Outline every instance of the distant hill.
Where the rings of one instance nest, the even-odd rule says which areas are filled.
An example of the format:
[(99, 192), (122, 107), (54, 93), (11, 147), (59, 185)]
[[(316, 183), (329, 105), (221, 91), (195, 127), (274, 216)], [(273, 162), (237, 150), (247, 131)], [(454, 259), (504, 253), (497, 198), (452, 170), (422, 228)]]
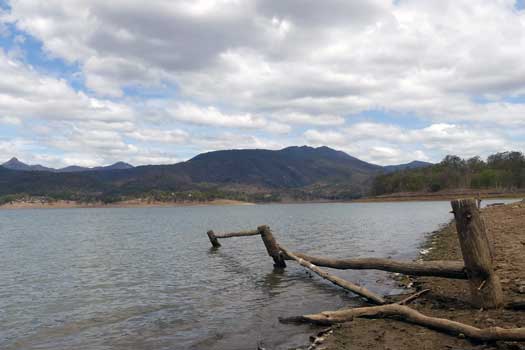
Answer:
[(72, 172), (95, 171), (120, 170), (133, 168), (133, 166), (127, 163), (123, 162), (118, 162), (108, 166), (102, 166), (90, 168), (86, 167), (76, 166), (75, 165), (57, 169), (43, 166), (41, 165), (29, 165), (20, 161), (15, 157), (13, 157), (8, 161), (0, 165), (5, 168), (13, 170), (24, 171), (38, 171), (59, 172), (57, 173), (66, 172)]
[(434, 165), (432, 163), (421, 161), (416, 161), (418, 160), (408, 163), (404, 164), (394, 165), (384, 166), (383, 168), (387, 174), (388, 173), (410, 169), (415, 169), (427, 167)]
[(23, 170), (34, 170), (33, 166), (6, 169), (0, 172), (0, 195), (20, 193), (71, 199), (117, 200), (145, 196), (153, 196), (168, 200), (197, 196), (210, 197), (224, 196), (235, 199), (256, 200), (263, 198), (277, 199), (286, 196), (298, 199), (314, 199), (318, 198), (341, 199), (355, 198), (368, 193), (374, 177), (387, 171), (383, 167), (362, 161), (343, 152), (326, 147), (293, 146), (280, 150), (251, 149), (216, 151), (201, 154), (185, 162), (169, 165), (153, 165), (133, 167), (128, 164), (120, 162), (107, 167), (90, 168), (70, 167), (45, 171), (19, 171)]

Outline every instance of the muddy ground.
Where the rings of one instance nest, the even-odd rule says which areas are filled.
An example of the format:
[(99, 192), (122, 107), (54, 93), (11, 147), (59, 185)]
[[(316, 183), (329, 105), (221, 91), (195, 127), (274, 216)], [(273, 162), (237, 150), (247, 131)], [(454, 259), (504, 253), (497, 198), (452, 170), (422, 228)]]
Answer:
[[(381, 320), (356, 319), (344, 325), (334, 327), (333, 335), (329, 336), (319, 349), (335, 350), (348, 349), (389, 349), (394, 350), (417, 349), (427, 350), (442, 349), (504, 349), (508, 350), (525, 349), (525, 343), (511, 342), (474, 343), (466, 339), (461, 339), (414, 325), (391, 319)], [(501, 280), (506, 302), (515, 301), (525, 301), (525, 203), (520, 203), (484, 209), (482, 215), (490, 235), (493, 235), (495, 242), (495, 268)], [(484, 311), (472, 308), (469, 303), (470, 292), (466, 281), (428, 277), (414, 279), (415, 287), (419, 289), (432, 289), (429, 293), (413, 302), (410, 306), (429, 316), (442, 317), (483, 328), (497, 325), (503, 327), (525, 327), (525, 311), (499, 310)], [(425, 260), (460, 260), (461, 255), (455, 227), (452, 223), (432, 236), (428, 242), (429, 252), (422, 257)]]

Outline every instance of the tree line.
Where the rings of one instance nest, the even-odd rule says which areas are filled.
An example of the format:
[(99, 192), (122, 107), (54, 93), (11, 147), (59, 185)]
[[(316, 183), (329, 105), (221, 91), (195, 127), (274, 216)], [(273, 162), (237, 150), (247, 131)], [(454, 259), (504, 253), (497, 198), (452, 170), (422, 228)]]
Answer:
[(484, 189), (515, 190), (525, 188), (525, 157), (522, 152), (512, 151), (510, 152), (502, 152), (491, 155), (485, 160), (478, 156), (466, 159), (453, 155), (447, 155), (440, 163), (422, 168), (405, 170), (393, 173), (380, 175), (374, 179), (372, 187), (372, 194), (377, 195), (401, 192), (436, 192), (451, 189)]

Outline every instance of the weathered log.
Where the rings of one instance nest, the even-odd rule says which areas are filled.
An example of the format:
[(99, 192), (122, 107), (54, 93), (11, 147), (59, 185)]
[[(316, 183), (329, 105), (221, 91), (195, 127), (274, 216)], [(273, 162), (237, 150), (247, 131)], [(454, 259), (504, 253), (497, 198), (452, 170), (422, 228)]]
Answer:
[(279, 268), (285, 268), (286, 266), (285, 260), (281, 253), (281, 251), (269, 227), (269, 226), (264, 225), (258, 227), (258, 231), (264, 243), (268, 253), (274, 260), (274, 267)]
[(261, 233), (257, 230), (251, 230), (247, 231), (244, 231), (228, 233), (217, 235), (214, 236), (217, 238), (222, 238), (220, 239), (227, 238), (235, 237), (252, 236), (258, 235)]
[(285, 247), (279, 246), (284, 255), (297, 262), (302, 266), (307, 268), (315, 273), (321, 277), (333, 283), (334, 284), (354, 293), (376, 304), (380, 304), (381, 305), (385, 303), (385, 300), (380, 296), (363, 287), (357, 285), (343, 279), (337, 276), (331, 274), (323, 270), (311, 263), (297, 256), (293, 253), (284, 248)]
[(408, 261), (404, 262), (387, 259), (375, 258), (339, 259), (335, 259), (311, 256), (300, 253), (293, 253), (297, 256), (318, 266), (340, 269), (353, 269), (358, 270), (367, 269), (378, 270), (401, 273), (408, 275), (419, 276), (426, 276), (443, 277), (457, 279), (467, 279), (463, 263), (459, 261), (436, 261), (412, 262)]
[(218, 240), (214, 233), (214, 231), (210, 230), (207, 233), (207, 234), (212, 245), (215, 248), (221, 247), (221, 245)]
[(369, 318), (385, 318), (394, 317), (402, 321), (419, 325), (456, 336), (464, 336), (471, 339), (479, 341), (525, 341), (525, 328), (517, 328), (507, 329), (499, 327), (493, 327), (482, 329), (458, 322), (446, 319), (427, 316), (417, 311), (406, 306), (395, 304), (386, 305), (338, 310), (340, 311), (331, 311), (308, 315), (284, 318), (280, 318), (280, 322), (287, 323), (291, 322), (310, 323), (328, 325), (347, 322), (356, 317)]
[(472, 297), (472, 301), (475, 306), (485, 308), (500, 308), (503, 304), (503, 295), (501, 285), (498, 277), (494, 271), (492, 262), (493, 258), (491, 250), (491, 244), (488, 238), (485, 226), (480, 216), (476, 203), (473, 199), (456, 200), (451, 202), (455, 218), (459, 241), (468, 278)]

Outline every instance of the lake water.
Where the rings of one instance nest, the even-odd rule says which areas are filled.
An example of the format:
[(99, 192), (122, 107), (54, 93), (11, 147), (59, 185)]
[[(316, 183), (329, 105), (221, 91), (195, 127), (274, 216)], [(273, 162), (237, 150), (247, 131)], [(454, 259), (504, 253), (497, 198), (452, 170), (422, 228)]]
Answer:
[[(278, 324), (278, 317), (323, 311), (359, 303), (357, 299), (290, 262), (285, 271), (274, 271), (272, 258), (268, 257), (261, 239), (257, 236), (227, 239), (219, 250), (212, 250), (205, 231), (226, 232), (249, 229), (264, 224), (270, 225), (278, 242), (294, 251), (333, 257), (390, 257), (396, 259), (414, 259), (426, 235), (451, 219), (449, 202), (408, 202), (404, 203), (321, 204), (111, 209), (32, 209), (0, 211), (0, 349), (256, 349), (258, 344), (270, 349), (284, 349), (307, 344), (309, 335), (316, 329), (305, 326)], [(336, 271), (338, 275), (383, 294), (400, 293), (386, 273), (370, 271)]]

